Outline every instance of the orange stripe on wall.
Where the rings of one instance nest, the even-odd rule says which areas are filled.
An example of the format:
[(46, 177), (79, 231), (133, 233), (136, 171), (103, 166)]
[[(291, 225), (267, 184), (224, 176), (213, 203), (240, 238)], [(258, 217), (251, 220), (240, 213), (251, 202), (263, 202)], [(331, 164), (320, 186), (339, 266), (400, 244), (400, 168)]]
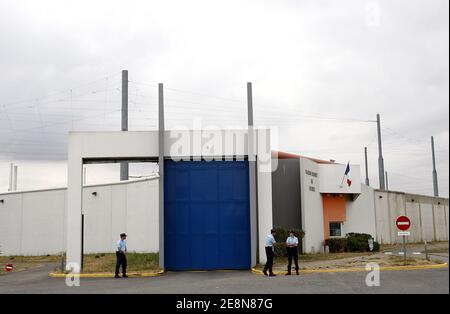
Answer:
[(328, 239), (330, 237), (329, 222), (346, 222), (346, 196), (341, 194), (322, 194), (323, 207), (323, 211), (324, 221), (323, 219), (324, 227), (324, 239)]

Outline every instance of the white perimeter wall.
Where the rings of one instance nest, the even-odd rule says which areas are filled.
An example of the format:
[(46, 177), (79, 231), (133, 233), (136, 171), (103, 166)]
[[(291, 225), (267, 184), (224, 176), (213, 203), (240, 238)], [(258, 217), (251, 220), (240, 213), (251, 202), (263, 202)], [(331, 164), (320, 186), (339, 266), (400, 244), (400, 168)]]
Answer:
[(407, 238), (409, 243), (428, 241), (443, 241), (448, 240), (448, 199), (389, 191), (390, 192), (375, 190), (375, 207), (376, 225), (377, 241), (386, 244), (391, 244), (402, 243), (402, 238), (397, 235), (397, 228), (395, 224), (396, 218), (401, 215), (405, 215), (410, 218), (412, 224), (410, 229), (411, 235)]
[[(149, 179), (123, 183), (85, 187), (83, 193), (83, 212), (85, 216), (85, 253), (113, 252), (115, 243), (121, 232), (127, 232), (129, 236), (128, 242), (130, 251), (143, 252), (158, 252), (159, 243), (158, 214), (158, 179)], [(3, 255), (35, 255), (58, 254), (65, 250), (65, 237), (67, 202), (66, 203), (67, 189), (46, 190), (0, 194), (0, 220), (0, 250)], [(97, 197), (91, 194), (97, 191)]]
[[(83, 198), (83, 210), (85, 217), (85, 253), (112, 252), (119, 233), (126, 231), (129, 235), (129, 250), (139, 252), (157, 252), (159, 248), (158, 179), (148, 179), (123, 183), (84, 187)], [(344, 232), (362, 232), (376, 235), (377, 241), (386, 244), (401, 243), (395, 224), (396, 216), (405, 214), (411, 218), (412, 224), (409, 242), (440, 241), (448, 240), (448, 228), (449, 224), (448, 199), (437, 198), (376, 190), (361, 184), (361, 195), (353, 201), (347, 201), (347, 220), (344, 226)], [(67, 189), (53, 189), (47, 190), (0, 194), (0, 235), (0, 250), (3, 255), (35, 255), (58, 254), (65, 250), (66, 208)], [(305, 173), (305, 169), (318, 174), (317, 163), (302, 157), (300, 161), (302, 204), (302, 227), (305, 232), (303, 244), (305, 253), (322, 252), (323, 230), (323, 213), (322, 200), (319, 190), (319, 179)], [(260, 262), (265, 262), (264, 245), (265, 236), (272, 226), (271, 215), (271, 192), (270, 174), (264, 175), (258, 175), (259, 228), (259, 250)], [(91, 194), (97, 191), (97, 197)]]
[(35, 255), (56, 254), (62, 252), (65, 242), (64, 236), (65, 220), (65, 205), (66, 189), (55, 189), (45, 191), (17, 193), (0, 194), (0, 211), (0, 252), (4, 255)]

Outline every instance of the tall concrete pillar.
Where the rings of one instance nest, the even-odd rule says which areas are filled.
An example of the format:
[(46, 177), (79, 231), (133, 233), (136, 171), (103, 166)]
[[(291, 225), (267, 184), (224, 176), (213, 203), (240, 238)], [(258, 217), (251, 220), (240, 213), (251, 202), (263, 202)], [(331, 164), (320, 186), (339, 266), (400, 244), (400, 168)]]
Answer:
[(431, 136), (431, 142), (432, 156), (433, 172), (432, 170), (433, 180), (433, 184), (434, 196), (436, 197), (440, 196), (439, 195), (438, 183), (436, 166), (435, 155), (434, 138), (435, 137)]
[(368, 186), (370, 186), (368, 171), (368, 160), (367, 147), (364, 147), (365, 163), (365, 184)]
[(389, 190), (388, 175), (387, 170), (385, 173), (386, 186), (386, 190)]
[(12, 191), (17, 191), (17, 190), (18, 182), (17, 184), (18, 176), (18, 166), (16, 165), (14, 165), (13, 170), (13, 174), (12, 187)]
[(13, 163), (10, 163), (10, 171), (9, 182), (9, 186), (8, 191), (13, 191), (13, 177), (14, 167)]
[[(121, 130), (124, 131), (128, 131), (128, 71), (123, 69), (122, 74), (122, 98), (121, 103), (122, 101), (121, 120)], [(128, 162), (121, 162), (120, 165), (120, 181), (124, 181), (129, 179), (129, 166)]]
[(379, 173), (379, 186), (380, 190), (385, 190), (385, 177), (384, 162), (382, 150), (381, 129), (380, 114), (377, 114), (377, 125), (378, 145), (379, 155), (378, 159)]
[(158, 160), (159, 172), (159, 264), (160, 268), (164, 269), (165, 262), (164, 259), (164, 250), (165, 252), (164, 243), (164, 134), (165, 130), (164, 117), (164, 93), (163, 84), (159, 82), (158, 87), (158, 119), (159, 137), (158, 144), (159, 156)]
[(248, 127), (248, 151), (249, 173), (250, 204), (251, 246), (251, 260), (252, 266), (256, 265), (257, 261), (258, 242), (257, 201), (257, 185), (256, 181), (257, 165), (256, 160), (254, 131), (253, 110), (252, 83), (248, 81), (247, 86), (247, 93)]

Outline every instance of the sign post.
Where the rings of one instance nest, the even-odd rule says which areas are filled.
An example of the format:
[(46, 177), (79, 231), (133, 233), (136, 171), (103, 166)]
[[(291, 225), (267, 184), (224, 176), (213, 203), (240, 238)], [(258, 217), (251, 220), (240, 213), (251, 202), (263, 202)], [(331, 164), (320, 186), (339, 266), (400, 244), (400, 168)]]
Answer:
[(406, 260), (407, 251), (406, 246), (406, 237), (410, 235), (410, 231), (406, 231), (410, 228), (411, 224), (411, 223), (410, 219), (406, 216), (399, 216), (396, 220), (396, 225), (399, 230), (398, 233), (399, 236), (402, 236), (403, 240), (403, 250), (404, 260)]

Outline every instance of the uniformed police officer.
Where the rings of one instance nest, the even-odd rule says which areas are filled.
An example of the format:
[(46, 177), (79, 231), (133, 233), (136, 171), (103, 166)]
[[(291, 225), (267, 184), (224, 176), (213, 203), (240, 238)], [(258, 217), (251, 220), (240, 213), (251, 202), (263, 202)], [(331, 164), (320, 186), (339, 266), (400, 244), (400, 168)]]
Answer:
[(119, 273), (120, 267), (122, 267), (122, 275), (123, 279), (129, 277), (126, 275), (127, 261), (126, 257), (127, 249), (127, 245), (126, 240), (127, 236), (125, 233), (121, 233), (123, 234), (120, 234), (120, 240), (117, 241), (116, 260), (115, 278), (120, 278)]
[(293, 231), (289, 231), (289, 236), (286, 241), (287, 252), (288, 258), (288, 271), (286, 275), (291, 275), (292, 258), (293, 260), (294, 258), (296, 274), (299, 275), (298, 256), (298, 239), (295, 235)]
[[(270, 233), (266, 238), (265, 249), (267, 260), (266, 264), (263, 271), (264, 275), (269, 276), (276, 276), (273, 272), (272, 268), (273, 268), (274, 251), (274, 247), (273, 247), (276, 242), (275, 239), (276, 232), (273, 228)], [(267, 270), (269, 270), (269, 274), (268, 275)]]

